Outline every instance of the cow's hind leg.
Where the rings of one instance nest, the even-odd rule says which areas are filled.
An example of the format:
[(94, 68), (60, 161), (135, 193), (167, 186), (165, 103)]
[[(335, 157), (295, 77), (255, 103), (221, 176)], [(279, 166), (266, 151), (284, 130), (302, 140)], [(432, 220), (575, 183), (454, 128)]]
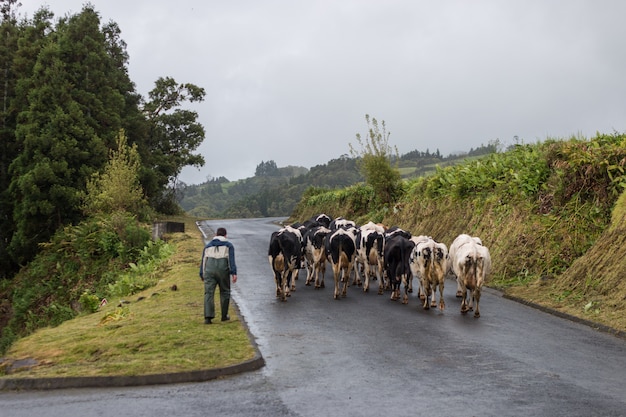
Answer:
[[(290, 271), (289, 278), (290, 286), (290, 290), (292, 291), (296, 291), (296, 287), (295, 280), (299, 279), (298, 278), (299, 270), (297, 269), (293, 269), (295, 270)], [(287, 295), (290, 296), (290, 294)]]
[(445, 303), (443, 293), (444, 295), (444, 285), (445, 277), (441, 279), (439, 283), (439, 309), (443, 311), (445, 308)]
[(334, 286), (334, 292), (333, 297), (336, 301), (340, 299), (340, 293), (339, 286), (341, 277), (340, 276), (341, 273), (338, 268), (337, 269), (335, 265), (333, 265)]
[(481, 293), (481, 292), (480, 288), (477, 288), (474, 292), (474, 297), (476, 305), (476, 310), (475, 308), (474, 316), (475, 318), (479, 318), (480, 317), (479, 304)]
[[(465, 294), (462, 295), (461, 309), (461, 313), (463, 314), (467, 313), (470, 309), (468, 306), (467, 299), (467, 295)], [(467, 293), (467, 289), (463, 292)]]
[(278, 298), (282, 298), (282, 278), (280, 274), (276, 273), (275, 275), (276, 293), (276, 297)]
[(461, 309), (461, 313), (464, 314), (468, 312), (469, 310), (469, 308), (467, 304), (466, 299), (465, 297), (462, 298)]
[(430, 287), (430, 283), (425, 279), (420, 279), (420, 288), (419, 290), (423, 293), (423, 297), (419, 297), (423, 302), (423, 309), (428, 310), (430, 307), (430, 296), (432, 292)]
[(457, 284), (456, 297), (459, 298), (463, 297), (463, 290), (462, 286), (458, 277), (457, 278)]
[(343, 298), (347, 297), (347, 288), (349, 284), (350, 278), (350, 269), (343, 270), (342, 277), (343, 275), (342, 280), (341, 280), (343, 284), (341, 293), (341, 297), (343, 297)]
[(324, 277), (325, 277), (326, 269), (326, 261), (322, 261), (324, 262), (320, 265), (320, 267), (319, 271), (321, 276), (318, 289), (319, 288), (325, 288)]
[(436, 296), (437, 290), (437, 285), (431, 285), (431, 298), (430, 305), (432, 308), (436, 308), (437, 306)]
[(390, 299), (394, 301), (398, 300), (400, 297), (400, 289), (399, 291), (400, 283), (398, 282), (394, 282), (391, 286), (391, 297)]

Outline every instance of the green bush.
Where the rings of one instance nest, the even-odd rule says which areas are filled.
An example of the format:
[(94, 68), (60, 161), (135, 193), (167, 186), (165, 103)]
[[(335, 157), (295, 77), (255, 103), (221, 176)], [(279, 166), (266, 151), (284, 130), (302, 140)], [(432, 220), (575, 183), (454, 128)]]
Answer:
[(111, 296), (122, 297), (134, 294), (155, 285), (158, 279), (158, 267), (161, 260), (169, 257), (173, 252), (173, 248), (168, 244), (162, 241), (153, 242), (149, 241), (147, 246), (144, 247), (140, 252), (137, 263), (130, 263), (127, 271), (121, 274), (114, 283), (108, 285), (108, 294)]
[(109, 292), (127, 295), (155, 284), (158, 264), (172, 254), (174, 248), (162, 241), (153, 242), (148, 226), (137, 221), (135, 217), (127, 213), (119, 212), (111, 215), (98, 215), (74, 226), (69, 226), (59, 230), (48, 243), (44, 244), (38, 256), (16, 276), (12, 283), (11, 302), (11, 318), (0, 336), (0, 348), (5, 349), (18, 337), (22, 337), (43, 326), (54, 326), (74, 317), (79, 313), (71, 306), (79, 306), (83, 312), (96, 312), (100, 299), (110, 296)]
[(100, 304), (100, 299), (97, 295), (93, 294), (88, 290), (85, 290), (81, 296), (80, 295), (79, 302), (81, 307), (84, 312), (88, 313), (92, 313), (96, 312), (99, 308)]

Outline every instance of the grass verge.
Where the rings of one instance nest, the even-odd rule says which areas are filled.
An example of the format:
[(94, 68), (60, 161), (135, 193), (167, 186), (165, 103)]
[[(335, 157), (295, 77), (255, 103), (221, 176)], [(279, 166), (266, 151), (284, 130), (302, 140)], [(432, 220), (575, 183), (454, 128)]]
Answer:
[[(9, 350), (0, 364), (0, 378), (43, 378), (89, 376), (128, 376), (183, 372), (218, 368), (237, 364), (255, 358), (255, 350), (247, 332), (231, 302), (230, 321), (204, 325), (203, 308), (203, 285), (198, 276), (198, 267), (203, 241), (192, 218), (171, 219), (185, 222), (185, 232), (165, 236), (176, 248), (175, 254), (160, 267), (160, 279), (156, 286), (122, 300), (111, 300), (96, 313), (78, 317), (53, 328), (44, 328), (16, 342)], [(215, 306), (219, 311), (219, 301)]]

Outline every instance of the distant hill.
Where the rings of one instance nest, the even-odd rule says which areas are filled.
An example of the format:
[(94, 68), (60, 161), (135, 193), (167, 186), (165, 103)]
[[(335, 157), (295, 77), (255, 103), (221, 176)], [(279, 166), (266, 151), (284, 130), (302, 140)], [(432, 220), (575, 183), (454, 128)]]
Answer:
[[(255, 176), (236, 181), (229, 181), (226, 177), (213, 178), (201, 184), (195, 185), (182, 185), (179, 189), (179, 204), (186, 213), (195, 217), (212, 218), (244, 218), (289, 216), (307, 189), (311, 187), (326, 189), (342, 188), (364, 181), (363, 177), (359, 170), (357, 159), (343, 155), (324, 164), (308, 168), (295, 166), (277, 167), (274, 161), (262, 161), (255, 170)], [(439, 152), (421, 151), (415, 150), (400, 156), (395, 162), (403, 178), (409, 179), (435, 172), (437, 168), (462, 162), (468, 158), (496, 152), (498, 143), (490, 143), (462, 154), (456, 153), (444, 157)]]

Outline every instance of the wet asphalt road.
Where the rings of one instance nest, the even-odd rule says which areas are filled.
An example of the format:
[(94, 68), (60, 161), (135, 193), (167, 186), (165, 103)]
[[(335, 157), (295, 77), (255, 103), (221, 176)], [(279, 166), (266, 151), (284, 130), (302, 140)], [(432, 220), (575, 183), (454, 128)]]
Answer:
[(278, 302), (267, 257), (269, 234), (278, 227), (267, 219), (210, 222), (210, 228), (225, 226), (237, 252), (239, 280), (233, 287), (233, 296), (266, 361), (266, 367), (255, 372), (202, 383), (131, 388), (77, 389), (40, 392), (0, 393), (0, 416), (95, 416), (99, 415), (166, 416), (479, 416), (626, 416), (626, 341), (503, 298), (496, 291), (486, 290), (481, 300), (481, 319), (460, 315), (454, 280), (446, 283), (446, 311), (422, 310), (414, 293), (406, 306), (389, 300), (389, 294), (377, 295), (375, 282), (372, 292), (365, 294), (360, 288), (350, 287), (346, 299), (332, 300), (332, 275), (327, 268), (326, 289), (318, 290), (304, 286), (304, 270), (297, 282), (297, 291), (285, 302)]

